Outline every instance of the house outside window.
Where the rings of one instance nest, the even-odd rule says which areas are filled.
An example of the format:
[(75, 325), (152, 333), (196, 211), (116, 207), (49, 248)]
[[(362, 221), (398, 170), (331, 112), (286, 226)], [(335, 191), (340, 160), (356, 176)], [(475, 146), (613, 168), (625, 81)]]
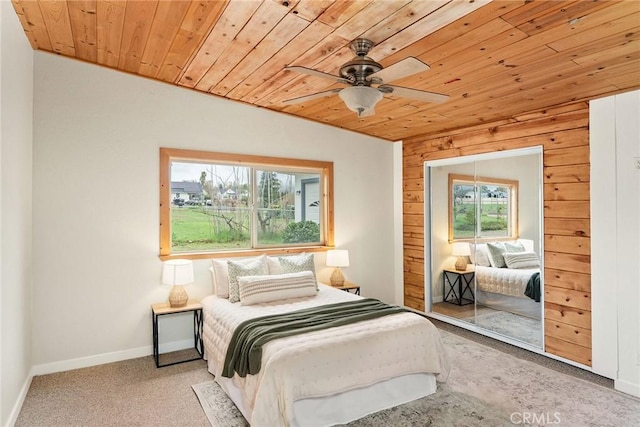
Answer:
[(449, 174), (449, 241), (464, 240), (487, 240), (514, 239), (518, 237), (518, 211), (517, 207), (518, 181), (504, 179), (480, 177), (465, 175)]
[(319, 249), (333, 244), (332, 163), (316, 161), (161, 148), (160, 153), (160, 185), (161, 193), (160, 258), (182, 257), (195, 258), (249, 254), (253, 251), (277, 253)]

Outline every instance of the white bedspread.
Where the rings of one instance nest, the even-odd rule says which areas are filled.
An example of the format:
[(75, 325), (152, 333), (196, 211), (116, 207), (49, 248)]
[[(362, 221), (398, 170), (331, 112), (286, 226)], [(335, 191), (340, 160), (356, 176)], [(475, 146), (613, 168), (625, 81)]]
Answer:
[[(242, 378), (234, 376), (233, 381), (244, 393), (244, 401), (251, 411), (250, 424), (254, 426), (288, 425), (293, 416), (293, 402), (303, 398), (325, 396), (369, 385), (398, 376), (415, 373), (432, 373), (438, 375), (437, 380), (444, 381), (450, 371), (439, 333), (433, 324), (423, 317), (413, 313), (400, 313), (376, 319), (272, 341), (264, 346), (260, 373)], [(317, 296), (249, 306), (229, 303), (227, 299), (209, 296), (202, 300), (204, 318), (203, 339), (210, 372), (220, 377), (228, 345), (235, 327), (241, 322), (250, 318), (296, 310), (319, 305), (352, 300), (361, 297), (320, 284), (320, 290)]]
[(475, 276), (478, 289), (489, 292), (518, 297), (529, 298), (524, 293), (527, 283), (533, 274), (540, 271), (540, 269), (516, 269), (475, 266)]

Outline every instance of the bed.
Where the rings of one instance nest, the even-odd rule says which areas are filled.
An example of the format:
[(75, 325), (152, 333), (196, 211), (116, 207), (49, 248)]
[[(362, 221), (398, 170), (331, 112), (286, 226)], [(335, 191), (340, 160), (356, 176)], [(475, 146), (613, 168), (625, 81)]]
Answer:
[(409, 312), (398, 313), (379, 318), (279, 339), (264, 345), (259, 372), (241, 377), (236, 373), (229, 379), (222, 375), (227, 351), (234, 330), (241, 322), (252, 318), (295, 311), (320, 306), (361, 300), (363, 298), (317, 282), (315, 295), (244, 305), (214, 294), (202, 299), (204, 320), (203, 337), (208, 369), (252, 426), (316, 426), (346, 423), (378, 411), (429, 395), (436, 391), (436, 380), (445, 380), (450, 370), (438, 331), (432, 323), (422, 316)]
[[(513, 259), (514, 264), (506, 265), (506, 261), (501, 264), (493, 259), (492, 255), (486, 244), (471, 245), (472, 261), (474, 263), (476, 287), (475, 297), (476, 303), (502, 311), (507, 311), (536, 319), (540, 319), (542, 315), (540, 300), (540, 289), (539, 285), (540, 269), (538, 258), (533, 249), (533, 241), (524, 239), (516, 241), (521, 245), (517, 251), (511, 254), (501, 253), (509, 260)], [(527, 261), (518, 263), (518, 259), (526, 259)]]

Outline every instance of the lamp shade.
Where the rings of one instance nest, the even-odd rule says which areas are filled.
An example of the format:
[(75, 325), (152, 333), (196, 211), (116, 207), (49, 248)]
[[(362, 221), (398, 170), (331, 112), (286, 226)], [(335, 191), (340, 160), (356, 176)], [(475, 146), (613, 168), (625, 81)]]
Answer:
[(191, 260), (179, 259), (170, 260), (163, 263), (162, 283), (168, 285), (185, 285), (194, 282), (193, 264)]
[(470, 250), (469, 243), (467, 242), (454, 242), (453, 244), (452, 251), (452, 255), (455, 256), (469, 256), (470, 254)]
[(349, 259), (348, 250), (328, 250), (326, 254), (326, 265), (332, 267), (349, 267)]
[(379, 90), (368, 86), (352, 86), (342, 89), (339, 93), (339, 95), (349, 109), (355, 112), (360, 116), (370, 113), (373, 113), (376, 103), (382, 99), (383, 95)]

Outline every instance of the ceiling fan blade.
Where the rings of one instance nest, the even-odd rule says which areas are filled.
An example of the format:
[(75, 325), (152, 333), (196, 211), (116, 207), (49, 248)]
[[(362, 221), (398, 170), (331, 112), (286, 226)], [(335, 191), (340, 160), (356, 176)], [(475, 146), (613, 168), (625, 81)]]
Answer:
[(431, 69), (429, 66), (416, 58), (412, 57), (408, 57), (379, 71), (370, 75), (367, 79), (371, 81), (379, 78), (383, 82), (390, 82)]
[(330, 74), (319, 71), (312, 69), (300, 66), (286, 66), (285, 70), (293, 71), (314, 76), (323, 78), (330, 79), (339, 83), (348, 84), (352, 84), (349, 80)]
[(435, 103), (441, 103), (449, 99), (449, 96), (432, 92), (425, 91), (397, 86), (389, 85), (378, 86), (378, 89), (385, 93), (389, 93), (393, 95), (403, 97), (410, 98), (426, 102)]
[(298, 104), (304, 102), (315, 99), (331, 96), (341, 91), (341, 88), (335, 88), (329, 90), (313, 94), (303, 96), (295, 98), (282, 101), (283, 104), (288, 105)]

